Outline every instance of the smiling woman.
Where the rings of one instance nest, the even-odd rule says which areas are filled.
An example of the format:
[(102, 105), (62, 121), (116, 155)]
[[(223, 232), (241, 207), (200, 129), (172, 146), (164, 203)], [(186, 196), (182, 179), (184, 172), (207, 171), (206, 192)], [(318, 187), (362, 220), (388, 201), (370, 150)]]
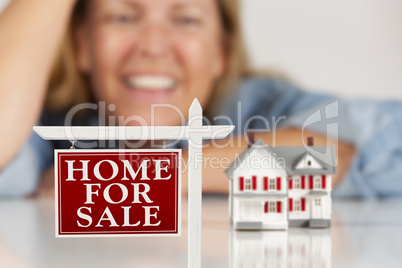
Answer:
[[(0, 196), (20, 196), (35, 192), (42, 176), (53, 164), (53, 148), (68, 146), (41, 140), (32, 133), (32, 126), (39, 124), (50, 125), (63, 125), (69, 110), (77, 110), (78, 105), (86, 102), (101, 103), (105, 113), (102, 118), (88, 112), (74, 118), (84, 125), (96, 124), (119, 125), (181, 125), (194, 98), (198, 99), (212, 123), (236, 125), (236, 133), (227, 142), (206, 144), (204, 152), (205, 162), (209, 159), (219, 159), (219, 165), (205, 165), (203, 191), (225, 193), (229, 190), (223, 171), (238, 154), (247, 147), (248, 139), (243, 135), (249, 128), (270, 130), (271, 132), (257, 135), (271, 145), (302, 145), (304, 136), (315, 136), (316, 145), (334, 145), (338, 155), (337, 175), (333, 179), (333, 186), (340, 184), (339, 193), (346, 195), (379, 195), (400, 194), (402, 190), (391, 183), (398, 165), (391, 164), (396, 161), (395, 152), (402, 151), (402, 144), (392, 144), (401, 135), (397, 125), (401, 123), (395, 115), (401, 108), (400, 104), (360, 102), (347, 102), (334, 97), (303, 92), (294, 86), (266, 75), (262, 76), (250, 71), (241, 33), (238, 0), (66, 0), (62, 1), (46, 0), (28, 1), (14, 0), (0, 17), (0, 99), (0, 126), (7, 126), (0, 133)], [(381, 174), (381, 181), (389, 181), (386, 188), (367, 167), (374, 161), (373, 156), (380, 154), (385, 161), (375, 169), (376, 174)], [(364, 149), (381, 140), (389, 142), (372, 154)], [(323, 122), (326, 118), (337, 122), (339, 128), (334, 128), (331, 122)], [(318, 114), (321, 119), (311, 123), (311, 116)]]
[[(116, 104), (115, 114), (126, 118), (134, 114), (140, 114), (147, 123), (151, 123), (151, 104), (163, 103), (173, 105), (185, 113), (195, 96), (205, 108), (219, 91), (217, 87), (225, 72), (225, 59), (229, 54), (228, 44), (223, 37), (224, 27), (220, 14), (227, 13), (224, 18), (230, 18), (229, 9), (223, 7), (230, 5), (228, 1), (206, 1), (186, 1), (182, 0), (156, 1), (111, 1), (79, 1), (73, 12), (73, 19), (71, 23), (71, 30), (67, 39), (71, 42), (60, 51), (56, 68), (53, 74), (47, 100), (47, 107), (52, 110), (64, 109), (81, 102), (90, 96), (99, 101)], [(175, 110), (162, 108), (157, 110), (154, 125), (175, 125), (183, 123)], [(76, 54), (77, 64), (70, 60), (71, 65), (66, 65), (65, 59), (71, 57), (71, 50)], [(61, 99), (60, 95), (72, 97)], [(129, 124), (139, 124), (133, 121)]]

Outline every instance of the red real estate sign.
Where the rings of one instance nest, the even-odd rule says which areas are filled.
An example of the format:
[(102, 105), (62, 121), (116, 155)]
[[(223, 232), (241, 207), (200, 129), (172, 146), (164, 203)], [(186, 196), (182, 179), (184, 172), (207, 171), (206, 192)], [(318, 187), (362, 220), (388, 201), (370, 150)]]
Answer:
[(56, 237), (71, 236), (83, 237), (85, 236), (179, 236), (181, 224), (181, 172), (180, 168), (181, 150), (55, 150)]

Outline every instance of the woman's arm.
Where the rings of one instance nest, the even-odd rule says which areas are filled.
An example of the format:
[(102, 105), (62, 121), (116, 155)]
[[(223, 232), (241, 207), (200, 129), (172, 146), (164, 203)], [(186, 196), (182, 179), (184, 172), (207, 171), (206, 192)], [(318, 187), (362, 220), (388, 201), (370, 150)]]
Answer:
[(1, 38), (0, 47), (0, 145), (2, 152), (0, 156), (0, 170), (14, 157), (28, 138), (32, 131), (32, 126), (38, 121), (42, 108), (46, 92), (46, 86), (56, 52), (70, 16), (75, 0), (64, 0), (60, 1), (50, 0), (37, 0), (33, 1), (19, 0), (13, 0), (0, 16), (0, 34)]
[[(222, 145), (222, 148), (216, 148), (211, 142), (208, 147), (203, 149), (203, 192), (212, 193), (227, 194), (229, 190), (229, 180), (224, 172), (240, 153), (247, 148), (247, 141), (242, 137), (234, 136), (233, 141), (234, 147), (224, 145), (230, 143), (228, 140), (215, 141), (217, 145)], [(327, 139), (325, 136), (304, 130), (304, 136), (314, 137), (315, 146), (329, 146), (333, 145), (337, 147), (338, 155), (338, 160), (337, 173), (332, 176), (332, 186), (335, 187), (341, 180), (348, 170), (355, 153), (355, 148), (350, 144), (339, 141), (337, 145), (335, 140)], [(300, 129), (292, 128), (287, 129), (277, 130), (276, 135), (276, 146), (297, 146), (302, 145), (302, 133)], [(43, 174), (42, 182), (37, 192), (38, 195), (45, 196), (54, 196), (54, 169), (52, 166), (48, 171)], [(182, 193), (187, 194), (188, 190), (187, 165), (188, 153), (186, 149), (183, 152), (183, 170), (182, 175), (183, 179), (182, 184)], [(261, 139), (265, 141), (268, 145), (273, 144), (273, 137), (272, 133), (264, 133), (262, 134), (256, 134), (256, 140)]]
[[(234, 147), (226, 146), (220, 150), (211, 144), (208, 148), (203, 149), (203, 191), (211, 193), (228, 193), (229, 187), (229, 181), (224, 171), (235, 159), (241, 152), (247, 148), (247, 141), (242, 136), (239, 143), (238, 137), (234, 137)], [(334, 140), (328, 139), (322, 135), (304, 130), (304, 137), (314, 137), (315, 146), (329, 146), (333, 145), (338, 147), (334, 150), (338, 152), (337, 158), (338, 160), (337, 173), (332, 176), (332, 186), (335, 187), (342, 179), (348, 170), (354, 156), (355, 150), (353, 145), (339, 141), (338, 144)], [(302, 146), (302, 130), (294, 128), (282, 129), (276, 131), (276, 146)], [(271, 133), (264, 133), (256, 134), (255, 140), (262, 139), (269, 145), (273, 145), (273, 134)], [(183, 172), (183, 192), (186, 193), (188, 189), (187, 176), (187, 172)], [(229, 142), (227, 139), (220, 141), (216, 141), (217, 144), (223, 145)], [(183, 152), (183, 160), (187, 162), (187, 152)]]

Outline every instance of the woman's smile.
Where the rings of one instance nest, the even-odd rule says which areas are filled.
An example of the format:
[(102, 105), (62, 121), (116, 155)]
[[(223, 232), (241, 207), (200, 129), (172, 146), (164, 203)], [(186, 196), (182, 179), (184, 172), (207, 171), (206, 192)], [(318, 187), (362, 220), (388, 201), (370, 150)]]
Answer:
[(82, 25), (77, 39), (78, 47), (78, 59), (82, 66), (81, 70), (88, 73), (93, 86), (92, 90), (97, 100), (116, 105), (115, 115), (127, 118), (133, 115), (141, 116), (149, 124), (179, 125), (183, 123), (174, 110), (165, 110), (158, 114), (158, 120), (152, 120), (152, 103), (165, 103), (174, 106), (185, 114), (195, 97), (204, 105), (208, 103), (214, 89), (214, 85), (224, 71), (224, 48), (218, 7), (214, 0), (117, 0), (113, 1), (105, 0), (94, 0), (89, 3), (88, 18)]
[(122, 80), (125, 88), (133, 99), (142, 101), (147, 102), (163, 102), (170, 103), (169, 99), (172, 98), (173, 93), (178, 90), (178, 80), (174, 77), (172, 75), (168, 75), (155, 72), (146, 72), (143, 74), (137, 74), (124, 76)]

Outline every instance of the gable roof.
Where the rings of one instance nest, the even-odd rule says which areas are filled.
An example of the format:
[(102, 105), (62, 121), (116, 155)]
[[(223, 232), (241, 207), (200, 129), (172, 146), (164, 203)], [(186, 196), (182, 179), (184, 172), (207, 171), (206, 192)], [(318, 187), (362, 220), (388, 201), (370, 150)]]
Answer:
[[(272, 153), (272, 156), (278, 159), (280, 157), (285, 159), (286, 170), (289, 175), (316, 174), (316, 173), (323, 174), (335, 174), (336, 170), (335, 163), (335, 157), (334, 150), (333, 146), (313, 146), (309, 147), (299, 146), (289, 146), (271, 147), (266, 144), (262, 139), (259, 139), (249, 148), (246, 149), (240, 154), (238, 158), (234, 160), (230, 166), (225, 170), (225, 174), (231, 179), (233, 178), (233, 173), (236, 169), (236, 163), (242, 163), (248, 154), (249, 155), (253, 150), (262, 148)], [(311, 155), (324, 169), (296, 169), (295, 165), (307, 154)]]
[(270, 147), (261, 139), (259, 139), (250, 146), (250, 148), (245, 149), (231, 164), (225, 171), (225, 173), (231, 180), (232, 178), (234, 170), (235, 172), (236, 166), (236, 162), (241, 163), (243, 162), (247, 155), (249, 155), (253, 150), (262, 148), (272, 153), (273, 156), (275, 152), (272, 151), (272, 147)]
[(322, 167), (321, 163), (317, 162), (319, 161), (309, 153), (305, 153), (295, 164), (294, 167), (295, 169), (299, 169), (303, 168), (300, 166), (305, 166), (306, 162), (305, 164), (306, 159), (308, 162), (309, 160), (312, 161), (308, 164), (310, 165), (312, 169), (322, 169)]
[[(277, 155), (284, 158), (286, 167), (288, 174), (292, 175), (313, 174), (336, 174), (334, 147), (332, 146), (312, 146), (306, 148), (302, 146), (284, 146), (282, 147), (273, 147), (272, 151), (276, 152)], [(296, 169), (296, 164), (307, 154), (311, 155), (322, 167), (322, 169), (312, 168), (308, 169)]]

